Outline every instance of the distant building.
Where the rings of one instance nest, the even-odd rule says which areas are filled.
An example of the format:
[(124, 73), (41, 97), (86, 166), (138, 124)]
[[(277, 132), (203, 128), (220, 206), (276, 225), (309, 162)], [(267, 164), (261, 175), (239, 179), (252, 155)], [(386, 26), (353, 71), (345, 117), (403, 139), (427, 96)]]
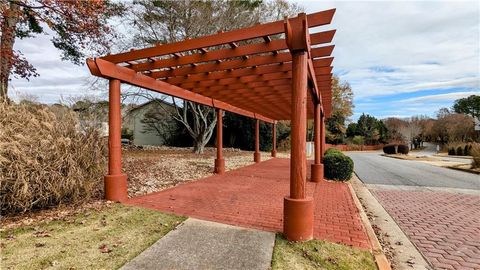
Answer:
[(160, 99), (156, 99), (137, 106), (127, 111), (123, 119), (123, 136), (132, 139), (134, 145), (164, 145), (170, 143), (178, 128), (178, 122), (172, 117), (172, 113), (175, 113), (175, 108), (172, 104)]

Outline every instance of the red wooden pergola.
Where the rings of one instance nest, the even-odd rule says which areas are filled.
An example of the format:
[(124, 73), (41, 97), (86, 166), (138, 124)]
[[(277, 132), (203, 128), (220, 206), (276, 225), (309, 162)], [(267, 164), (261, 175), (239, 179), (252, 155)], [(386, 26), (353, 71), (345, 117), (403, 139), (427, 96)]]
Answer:
[(335, 30), (309, 34), (309, 28), (330, 24), (335, 11), (333, 9), (307, 15), (302, 13), (296, 17), (218, 34), (111, 55), (86, 60), (92, 74), (109, 80), (109, 170), (104, 180), (105, 186), (105, 199), (124, 202), (127, 198), (127, 176), (122, 172), (121, 153), (121, 130), (120, 85), (125, 83), (213, 107), (217, 110), (218, 123), (217, 132), (217, 157), (215, 161), (215, 172), (220, 174), (224, 172), (224, 160), (222, 154), (222, 115), (224, 110), (256, 119), (255, 146), (254, 161), (260, 163), (259, 140), (259, 120), (272, 124), (273, 140), (272, 156), (276, 156), (276, 121), (281, 120), (291, 120), (290, 195), (284, 198), (284, 232), (288, 240), (307, 240), (313, 237), (313, 198), (306, 196), (306, 123), (308, 118), (314, 118), (314, 130), (315, 160), (311, 167), (311, 181), (321, 181), (323, 177), (322, 157), (324, 150), (325, 125), (324, 120), (331, 112), (331, 81), (333, 45), (324, 46), (332, 41)]

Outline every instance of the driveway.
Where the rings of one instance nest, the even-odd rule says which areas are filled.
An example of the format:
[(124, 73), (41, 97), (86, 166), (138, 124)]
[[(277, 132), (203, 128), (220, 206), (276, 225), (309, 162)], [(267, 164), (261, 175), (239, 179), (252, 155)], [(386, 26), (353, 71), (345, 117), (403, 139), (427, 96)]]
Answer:
[(426, 156), (440, 160), (445, 161), (458, 162), (463, 163), (470, 164), (472, 160), (470, 159), (458, 157), (450, 156), (436, 156), (437, 152), (436, 147), (437, 149), (437, 144), (425, 142), (424, 145), (425, 148), (421, 150), (417, 151), (410, 151), (409, 155), (414, 156)]
[(435, 166), (420, 162), (383, 157), (380, 152), (351, 152), (347, 154), (355, 161), (355, 171), (358, 176), (366, 185), (411, 241), (435, 269), (449, 269), (454, 270), (467, 269), (480, 270), (480, 176), (468, 173)]

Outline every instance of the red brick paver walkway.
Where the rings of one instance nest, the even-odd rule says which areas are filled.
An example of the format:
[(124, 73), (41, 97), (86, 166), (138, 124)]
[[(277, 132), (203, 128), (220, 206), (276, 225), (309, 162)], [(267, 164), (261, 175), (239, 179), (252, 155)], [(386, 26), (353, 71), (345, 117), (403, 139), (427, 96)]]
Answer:
[(480, 269), (480, 197), (474, 195), (458, 194), (442, 192), (398, 191), (377, 190), (375, 192), (382, 204), (412, 241), (436, 269), (452, 269), (456, 270), (465, 269)]
[[(289, 159), (281, 159), (277, 158), (227, 172), (223, 175), (215, 175), (166, 190), (130, 199), (127, 203), (130, 204), (197, 218), (207, 220), (246, 227), (278, 232), (282, 231), (283, 221), (283, 199), (289, 192)], [(344, 183), (323, 181), (319, 184), (307, 182), (307, 192), (309, 196), (313, 196), (315, 201), (315, 212), (314, 237), (357, 247), (370, 248), (370, 243), (349, 189), (348, 185)]]

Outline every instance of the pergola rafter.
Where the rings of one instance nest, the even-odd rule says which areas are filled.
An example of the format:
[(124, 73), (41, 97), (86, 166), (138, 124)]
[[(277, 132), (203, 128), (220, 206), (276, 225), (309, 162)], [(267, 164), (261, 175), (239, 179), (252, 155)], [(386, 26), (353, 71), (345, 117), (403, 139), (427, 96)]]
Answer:
[[(324, 31), (312, 34), (308, 33), (310, 28), (330, 24), (336, 10), (332, 9), (307, 15), (302, 13), (296, 17), (217, 34), (115, 54), (87, 60), (88, 67), (93, 75), (105, 78), (110, 80), (109, 174), (105, 178), (105, 195), (107, 199), (121, 201), (126, 199), (126, 176), (121, 172), (120, 117), (120, 84), (125, 83), (215, 108), (219, 124), (224, 110), (256, 119), (256, 132), (254, 161), (260, 162), (259, 143), (259, 120), (271, 123), (275, 135), (275, 123), (280, 120), (291, 120), (291, 181), (290, 196), (285, 198), (284, 213), (284, 232), (289, 240), (304, 240), (311, 237), (312, 215), (312, 199), (307, 197), (305, 191), (306, 169), (305, 151), (306, 119), (313, 118), (315, 125), (315, 161), (312, 167), (312, 181), (320, 181), (323, 177), (323, 167), (321, 160), (323, 154), (325, 129), (324, 119), (331, 114), (332, 53), (334, 49), (334, 45), (330, 45), (336, 30)], [(222, 153), (222, 126), (217, 129), (217, 158), (215, 162), (215, 172), (220, 173), (224, 172), (224, 163)], [(273, 148), (272, 157), (277, 152)]]

